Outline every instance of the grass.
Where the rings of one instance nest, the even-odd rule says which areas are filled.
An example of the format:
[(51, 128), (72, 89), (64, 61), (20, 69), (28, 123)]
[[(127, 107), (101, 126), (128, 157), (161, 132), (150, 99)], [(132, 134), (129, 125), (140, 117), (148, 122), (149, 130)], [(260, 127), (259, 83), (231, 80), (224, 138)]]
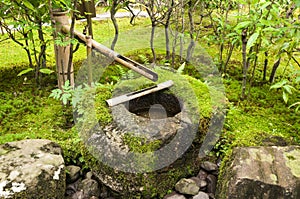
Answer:
[[(62, 146), (67, 162), (76, 162), (80, 161), (80, 139), (75, 129), (69, 127), (72, 118), (69, 110), (61, 106), (60, 102), (58, 102), (48, 97), (52, 89), (56, 87), (56, 75), (52, 74), (44, 77), (42, 89), (37, 89), (34, 84), (33, 74), (29, 73), (21, 77), (17, 77), (17, 74), (28, 67), (27, 58), (24, 50), (19, 46), (13, 43), (9, 40), (1, 41), (0, 56), (1, 63), (0, 70), (0, 140), (0, 144), (12, 141), (33, 138), (38, 138), (49, 139), (57, 142)], [(290, 144), (300, 144), (300, 138), (299, 131), (300, 127), (299, 120), (299, 114), (289, 110), (283, 102), (281, 91), (270, 90), (268, 84), (262, 86), (258, 84), (253, 87), (251, 91), (251, 97), (245, 101), (240, 101), (241, 84), (240, 80), (241, 74), (241, 54), (235, 50), (229, 70), (231, 74), (229, 78), (224, 79), (228, 101), (228, 111), (224, 127), (224, 132), (214, 149), (223, 155), (230, 152), (233, 146), (252, 146), (263, 145), (267, 138), (278, 136), (283, 137), (286, 142)], [(113, 27), (109, 20), (93, 23), (95, 41), (109, 45), (114, 33)], [(129, 25), (128, 19), (118, 19), (121, 33), (125, 33), (132, 29), (144, 27), (149, 27), (149, 20), (141, 19), (136, 19), (136, 26)], [(138, 54), (144, 53), (135, 49), (131, 50), (131, 44), (127, 38), (121, 38), (116, 49), (129, 55), (131, 52), (133, 58), (138, 58)], [(85, 47), (81, 46), (78, 52), (75, 53), (74, 61), (76, 70), (80, 67), (82, 60), (86, 57)], [(50, 62), (49, 68), (54, 68), (54, 64), (53, 43), (50, 43), (47, 51), (48, 59)], [(203, 44), (213, 58), (216, 54), (215, 46), (208, 47)], [(84, 25), (79, 22), (76, 26), (76, 30), (82, 30)], [(5, 39), (6, 35), (2, 35), (0, 40)], [(143, 47), (149, 44), (142, 43)]]
[[(33, 73), (29, 73), (18, 78), (17, 74), (28, 67), (27, 57), (25, 51), (18, 45), (9, 40), (5, 40), (0, 43), (1, 47), (0, 51), (1, 59), (0, 74), (0, 140), (0, 144), (25, 139), (49, 139), (59, 143), (62, 147), (64, 152), (65, 158), (67, 162), (77, 162), (82, 161), (80, 151), (80, 139), (75, 128), (70, 128), (70, 124), (72, 120), (71, 108), (62, 107), (61, 103), (49, 97), (52, 89), (56, 88), (56, 75), (52, 74), (43, 77), (43, 87), (40, 89), (36, 88), (34, 81)], [(96, 40), (100, 42), (108, 43), (113, 34), (113, 27), (110, 21), (93, 22), (94, 31)], [(77, 71), (80, 67), (82, 62), (86, 57), (85, 46), (81, 46), (74, 56), (74, 66)], [(50, 43), (47, 50), (48, 67), (54, 69), (54, 56), (53, 43)], [(129, 24), (128, 19), (119, 19), (121, 33), (135, 27)], [(136, 25), (143, 26), (148, 24), (147, 20), (136, 19)], [(78, 22), (75, 29), (81, 30), (84, 24)], [(1, 35), (0, 40), (5, 39), (7, 35)], [(47, 39), (52, 39), (49, 35)]]

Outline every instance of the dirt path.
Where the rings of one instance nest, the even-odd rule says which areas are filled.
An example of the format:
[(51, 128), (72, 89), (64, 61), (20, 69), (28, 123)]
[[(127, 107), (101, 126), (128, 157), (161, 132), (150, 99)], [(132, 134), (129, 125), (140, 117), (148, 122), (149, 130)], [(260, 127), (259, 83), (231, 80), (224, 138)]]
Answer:
[[(104, 12), (106, 13), (96, 14), (96, 17), (92, 18), (92, 20), (98, 21), (110, 19), (110, 13), (108, 12)], [(117, 18), (121, 18), (130, 17), (133, 15), (128, 11), (124, 11), (126, 12), (121, 11), (123, 12), (117, 12), (115, 16)], [(134, 9), (133, 11), (135, 15), (137, 15), (139, 17), (148, 17), (148, 13), (146, 11), (142, 11)], [(82, 22), (86, 21), (86, 19), (85, 19), (81, 19), (83, 20), (78, 20)]]

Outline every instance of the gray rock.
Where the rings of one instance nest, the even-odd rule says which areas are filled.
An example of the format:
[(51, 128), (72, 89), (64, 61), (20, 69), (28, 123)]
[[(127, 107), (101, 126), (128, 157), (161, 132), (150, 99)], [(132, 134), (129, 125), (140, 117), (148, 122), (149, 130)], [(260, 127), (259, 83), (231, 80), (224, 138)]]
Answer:
[[(106, 160), (104, 161), (91, 161), (87, 162), (96, 179), (109, 188), (118, 193), (125, 199), (129, 195), (139, 195), (146, 198), (149, 194), (149, 190), (154, 190), (159, 195), (163, 194), (167, 190), (173, 189), (174, 185), (173, 181), (175, 173), (181, 176), (186, 176), (198, 170), (201, 160), (198, 156), (199, 151), (198, 147), (192, 147), (184, 152), (188, 143), (196, 145), (201, 144), (205, 133), (196, 133), (199, 130), (205, 132), (207, 131), (206, 124), (198, 130), (199, 114), (191, 114), (190, 108), (190, 104), (186, 104), (185, 98), (192, 99), (189, 94), (174, 93), (170, 93), (162, 91), (145, 96), (139, 99), (131, 100), (130, 105), (127, 103), (110, 107), (113, 122), (105, 126), (99, 125), (95, 125), (92, 131), (83, 128), (82, 137), (84, 137), (88, 149), (87, 153), (91, 153), (97, 160)], [(134, 91), (138, 85), (133, 85), (134, 81), (128, 80), (114, 89), (113, 95), (116, 96)], [(170, 117), (160, 119), (152, 118), (154, 109), (153, 109), (149, 118), (149, 110), (153, 104), (162, 104)], [(135, 146), (142, 145), (149, 153), (140, 153)], [(191, 87), (187, 85), (177, 89), (187, 91)], [(204, 120), (200, 122), (209, 123), (209, 120)], [(191, 136), (193, 132), (195, 132), (195, 138)], [(166, 75), (170, 72), (166, 71)], [(159, 114), (155, 116), (163, 116)]]
[(80, 170), (82, 169), (78, 166), (72, 165), (70, 165), (66, 167), (67, 175), (67, 181), (70, 183), (74, 182), (79, 179), (80, 175)]
[(207, 181), (201, 180), (200, 185), (200, 190), (202, 191), (206, 190), (207, 185)]
[(200, 189), (200, 188), (195, 181), (191, 179), (186, 179), (184, 178), (180, 180), (180, 181), (176, 183), (175, 188), (179, 193), (190, 195), (194, 195), (198, 194), (198, 193)]
[(218, 166), (214, 163), (207, 161), (206, 161), (201, 164), (201, 168), (202, 168), (207, 171), (210, 172), (217, 171), (218, 170)]
[(211, 193), (206, 193), (208, 194), (210, 199), (215, 199), (215, 194)]
[(78, 187), (82, 180), (80, 179), (75, 182), (70, 184), (67, 184), (66, 190), (65, 194), (68, 196), (72, 196), (74, 193), (78, 191)]
[(98, 182), (92, 179), (84, 179), (79, 185), (78, 189), (83, 191), (84, 197), (85, 198), (89, 198), (93, 196), (98, 196), (100, 195), (100, 191)]
[(195, 182), (197, 185), (198, 186), (201, 188), (203, 188), (207, 186), (207, 182), (204, 180), (202, 180), (197, 177), (191, 177), (190, 179), (194, 181), (195, 181)]
[(41, 198), (47, 198), (51, 199), (58, 198), (64, 198), (66, 179), (64, 162), (59, 145), (49, 140), (40, 140), (37, 139), (33, 140), (24, 140), (16, 142), (11, 142), (0, 146), (0, 198), (20, 198), (24, 199)]
[(244, 198), (285, 199), (300, 198), (300, 146), (291, 146), (283, 147), (269, 146), (267, 147), (252, 147), (234, 148), (231, 158), (227, 163), (227, 166), (219, 177), (217, 199), (223, 199), (228, 198), (233, 199)]
[(185, 199), (187, 198), (183, 195), (179, 194), (175, 192), (172, 193), (167, 195), (162, 199)]
[(191, 199), (209, 199), (209, 195), (207, 193), (200, 191), (197, 195), (193, 196), (193, 198)]
[(207, 192), (210, 193), (214, 193), (216, 192), (217, 182), (217, 178), (213, 175), (209, 174), (207, 177)]
[(84, 195), (83, 191), (78, 191), (72, 195), (73, 196), (69, 198), (71, 199), (84, 199)]
[(207, 172), (201, 169), (198, 174), (197, 177), (201, 180), (206, 180), (207, 176), (208, 176)]
[(90, 172), (87, 172), (85, 177), (88, 179), (92, 179), (93, 174), (90, 170)]

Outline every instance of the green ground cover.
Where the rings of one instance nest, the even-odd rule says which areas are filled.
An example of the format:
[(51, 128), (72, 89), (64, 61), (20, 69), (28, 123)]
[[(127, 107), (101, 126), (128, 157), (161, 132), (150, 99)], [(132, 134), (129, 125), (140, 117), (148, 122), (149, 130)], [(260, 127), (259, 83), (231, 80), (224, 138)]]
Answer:
[[(29, 73), (24, 76), (18, 77), (17, 74), (21, 71), (27, 68), (26, 55), (24, 51), (9, 40), (6, 40), (0, 43), (0, 64), (0, 144), (7, 142), (31, 138), (40, 138), (49, 139), (57, 142), (62, 146), (66, 160), (75, 162), (84, 161), (81, 157), (80, 151), (78, 148), (82, 147), (80, 140), (75, 128), (71, 128), (72, 120), (71, 110), (61, 105), (61, 103), (49, 97), (52, 89), (56, 88), (56, 74), (44, 76), (43, 83), (43, 87), (39, 89), (35, 87), (33, 74)], [(283, 102), (281, 91), (271, 90), (269, 84), (262, 85), (258, 84), (254, 85), (252, 89), (250, 99), (243, 101), (239, 100), (241, 89), (241, 61), (235, 61), (242, 59), (238, 52), (235, 52), (234, 61), (232, 61), (229, 67), (230, 75), (224, 81), (228, 100), (227, 115), (224, 127), (224, 132), (216, 146), (215, 154), (220, 155), (229, 152), (233, 146), (244, 146), (259, 145), (269, 143), (269, 139), (275, 137), (272, 142), (282, 141), (279, 143), (294, 144), (300, 144), (300, 138), (299, 131), (300, 127), (299, 120), (299, 114), (287, 108), (287, 105)], [(94, 29), (95, 39), (100, 42), (110, 41), (113, 34), (113, 25), (108, 21), (102, 21), (100, 22), (94, 22)], [(127, 31), (133, 28), (144, 26), (149, 26), (149, 21), (137, 19), (136, 26), (130, 26), (127, 19), (119, 19), (121, 32)], [(81, 66), (81, 62), (85, 57), (85, 47), (82, 46), (75, 55), (75, 68), (77, 69)], [(54, 63), (53, 46), (50, 45), (47, 52), (50, 63)], [(210, 45), (209, 52), (214, 57), (214, 48)], [(84, 25), (78, 24), (76, 29), (80, 30)], [(50, 64), (48, 67), (54, 70), (54, 66)], [(4, 39), (6, 35), (2, 35), (0, 40)], [(282, 140), (276, 138), (282, 136)], [(138, 57), (135, 54), (131, 57)]]

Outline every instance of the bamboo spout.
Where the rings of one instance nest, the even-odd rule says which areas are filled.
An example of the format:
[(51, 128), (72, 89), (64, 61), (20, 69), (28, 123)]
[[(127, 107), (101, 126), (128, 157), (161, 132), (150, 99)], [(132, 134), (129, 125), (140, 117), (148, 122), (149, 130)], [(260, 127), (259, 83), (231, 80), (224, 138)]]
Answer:
[[(99, 52), (104, 55), (111, 58), (121, 64), (144, 76), (145, 77), (153, 81), (157, 81), (158, 77), (157, 73), (156, 73), (142, 65), (124, 56), (123, 56), (116, 52), (112, 50), (92, 39), (92, 47)], [(75, 30), (74, 33), (78, 39), (82, 42), (86, 44), (86, 36), (83, 34)], [(70, 26), (68, 25), (62, 25), (62, 30), (65, 34), (70, 32)]]

